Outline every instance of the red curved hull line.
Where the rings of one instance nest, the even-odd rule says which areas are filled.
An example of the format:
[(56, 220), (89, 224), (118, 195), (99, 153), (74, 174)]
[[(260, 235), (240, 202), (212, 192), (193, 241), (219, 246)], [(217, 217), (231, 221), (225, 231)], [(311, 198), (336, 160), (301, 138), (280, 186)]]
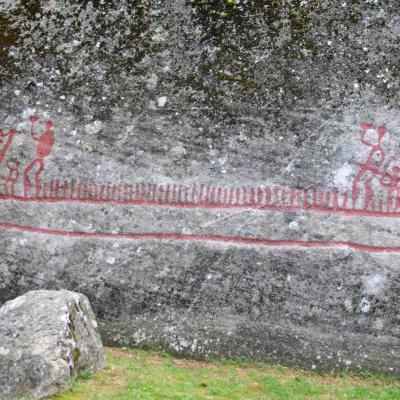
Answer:
[(142, 240), (166, 240), (189, 241), (202, 241), (254, 245), (272, 247), (289, 247), (312, 248), (349, 248), (364, 252), (377, 253), (400, 253), (400, 246), (377, 246), (345, 241), (310, 241), (266, 239), (258, 238), (235, 236), (229, 236), (210, 234), (190, 234), (168, 233), (154, 232), (156, 233), (121, 233), (99, 232), (71, 231), (48, 228), (34, 227), (22, 225), (6, 223), (0, 223), (0, 229), (59, 236), (64, 237), (71, 237), (101, 239), (119, 239)]

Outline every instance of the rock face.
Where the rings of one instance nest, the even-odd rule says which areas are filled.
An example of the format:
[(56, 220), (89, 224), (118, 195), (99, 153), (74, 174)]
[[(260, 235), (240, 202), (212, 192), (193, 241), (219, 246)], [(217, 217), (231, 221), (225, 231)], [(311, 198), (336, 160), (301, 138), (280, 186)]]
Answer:
[(104, 367), (104, 357), (102, 343), (97, 330), (97, 324), (87, 298), (81, 294), (64, 290), (54, 291), (39, 290), (29, 292), (5, 303), (0, 309), (0, 398), (39, 398), (59, 394), (66, 390), (78, 374), (85, 370), (95, 371)]
[(122, 345), (160, 345), (172, 351), (200, 357), (211, 355), (251, 357), (314, 369), (373, 369), (399, 375), (400, 255), (400, 130), (399, 5), (397, 0), (269, 0), (197, 0), (111, 1), (11, 0), (0, 4), (0, 141), (0, 303), (35, 288), (79, 290), (90, 298), (106, 343)]

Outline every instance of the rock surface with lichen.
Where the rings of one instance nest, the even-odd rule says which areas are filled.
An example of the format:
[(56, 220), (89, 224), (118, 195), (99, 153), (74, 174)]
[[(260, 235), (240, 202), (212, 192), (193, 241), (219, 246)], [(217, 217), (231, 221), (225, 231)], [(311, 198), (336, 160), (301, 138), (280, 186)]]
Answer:
[(0, 398), (41, 398), (59, 394), (68, 389), (74, 378), (84, 371), (96, 371), (102, 369), (104, 365), (104, 354), (101, 340), (97, 330), (97, 324), (88, 300), (83, 294), (63, 290), (57, 291), (49, 291), (40, 290), (29, 292), (3, 304), (0, 311)]
[[(399, 205), (397, 179), (390, 169), (400, 160), (400, 8), (398, 0), (115, 0), (111, 1), (11, 0), (0, 2), (0, 128), (6, 132), (15, 127), (16, 133), (0, 172), (0, 304), (32, 288), (77, 290), (88, 296), (99, 320), (100, 331), (107, 344), (159, 346), (182, 355), (247, 357), (320, 370), (368, 369), (400, 375), (400, 269), (398, 213), (390, 214)], [(28, 118), (37, 114), (40, 131), (49, 118), (54, 122), (55, 141), (50, 155), (44, 160), (40, 180), (47, 183), (48, 199), (10, 198), (10, 180), (14, 175), (16, 197), (24, 195), (24, 173), (36, 155)], [(339, 205), (347, 209), (339, 213), (335, 193), (350, 194), (360, 167), (370, 155), (368, 145), (359, 141), (362, 123), (373, 134), (384, 127), (385, 176), (366, 178), (357, 201), (378, 211), (355, 214), (342, 195)], [(136, 204), (100, 201), (57, 201), (53, 192), (62, 192), (64, 182), (81, 182), (81, 193), (108, 191), (124, 197), (130, 186), (140, 198)], [(189, 196), (196, 184), (209, 198), (180, 207), (176, 199), (159, 207), (152, 188), (163, 188), (158, 197)], [(383, 197), (373, 203), (369, 191), (389, 192), (393, 195), (390, 212), (382, 217)], [(291, 195), (309, 192), (304, 208), (290, 208)], [(330, 201), (331, 209), (308, 210), (309, 204)], [(213, 207), (217, 196), (230, 207)], [(144, 187), (151, 195), (143, 205)], [(285, 197), (279, 187), (291, 188)], [(263, 209), (268, 196), (270, 209)]]

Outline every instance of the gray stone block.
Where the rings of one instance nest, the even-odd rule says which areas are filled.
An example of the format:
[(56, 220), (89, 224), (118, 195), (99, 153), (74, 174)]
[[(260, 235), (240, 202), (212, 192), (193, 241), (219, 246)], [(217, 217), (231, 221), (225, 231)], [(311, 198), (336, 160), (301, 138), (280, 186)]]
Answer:
[(95, 371), (102, 369), (104, 365), (104, 354), (101, 340), (97, 330), (97, 323), (87, 297), (79, 293), (62, 290), (58, 291), (37, 290), (29, 292), (5, 303), (0, 309), (0, 398), (40, 398), (59, 394), (68, 389), (73, 380), (80, 373), (86, 370)]

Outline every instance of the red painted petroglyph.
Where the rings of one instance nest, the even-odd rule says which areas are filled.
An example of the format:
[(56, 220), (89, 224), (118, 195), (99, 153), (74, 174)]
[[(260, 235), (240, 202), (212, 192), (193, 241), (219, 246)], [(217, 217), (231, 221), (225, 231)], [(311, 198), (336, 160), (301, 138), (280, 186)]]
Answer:
[[(51, 153), (55, 139), (52, 121), (45, 122), (43, 133), (39, 135), (35, 133), (35, 126), (38, 121), (38, 117), (32, 116), (29, 120), (31, 137), (36, 145), (35, 157), (23, 170), (23, 195), (17, 194), (15, 188), (21, 176), (19, 161), (9, 161), (5, 164), (8, 171), (0, 188), (0, 200), (8, 200), (24, 202), (74, 202), (108, 204), (179, 207), (184, 208), (241, 208), (274, 211), (290, 211), (303, 210), (315, 212), (338, 213), (349, 216), (400, 217), (400, 165), (390, 167), (391, 163), (397, 160), (396, 155), (388, 157), (382, 144), (387, 133), (386, 127), (364, 123), (360, 125), (360, 143), (368, 148), (369, 153), (365, 162), (355, 162), (358, 172), (349, 191), (325, 190), (316, 188), (300, 189), (265, 185), (250, 187), (225, 187), (195, 183), (190, 186), (175, 184), (159, 184), (143, 182), (132, 184), (122, 182), (118, 184), (107, 184), (71, 179), (58, 179), (44, 180), (40, 178), (45, 168), (45, 160)], [(185, 235), (156, 233), (154, 234), (121, 234), (121, 237), (134, 238), (171, 238), (175, 239), (223, 241), (280, 246), (299, 246), (303, 247), (328, 246), (348, 247), (368, 251), (379, 251), (400, 252), (400, 248), (372, 246), (343, 242), (302, 242), (286, 240), (279, 241), (244, 238), (223, 237), (216, 235)], [(95, 234), (48, 230), (41, 228), (19, 227), (6, 224), (0, 224), (3, 229), (14, 229), (69, 236), (82, 236), (101, 237), (102, 234)], [(16, 133), (15, 128), (6, 132), (0, 130), (0, 167), (5, 159)], [(104, 234), (106, 238), (112, 234)]]
[[(295, 189), (277, 186), (239, 187), (222, 187), (194, 183), (191, 187), (174, 184), (159, 185), (152, 183), (141, 182), (133, 185), (125, 183), (107, 185), (90, 182), (82, 182), (72, 179), (60, 181), (59, 179), (41, 180), (40, 177), (45, 168), (45, 159), (50, 155), (55, 139), (52, 122), (48, 121), (41, 136), (35, 133), (35, 125), (38, 121), (37, 117), (33, 116), (29, 118), (31, 138), (36, 142), (36, 157), (24, 168), (23, 179), (24, 194), (20, 196), (15, 194), (15, 186), (19, 178), (20, 162), (8, 163), (9, 170), (0, 199), (12, 199), (18, 201), (47, 202), (73, 202), (114, 203), (132, 205), (213, 208), (251, 208), (281, 211), (300, 210), (340, 213), (347, 215), (400, 216), (400, 166), (395, 166), (389, 173), (387, 164), (396, 157), (385, 160), (385, 152), (381, 144), (388, 130), (384, 126), (377, 127), (365, 123), (361, 124), (360, 143), (370, 148), (367, 160), (363, 163), (356, 163), (359, 170), (353, 182), (351, 193), (334, 190), (321, 190), (315, 187), (310, 189)], [(1, 151), (0, 164), (5, 157), (16, 131), (12, 129), (7, 134), (0, 130), (0, 138), (7, 136), (7, 140)], [(387, 196), (379, 198), (372, 185), (372, 180), (379, 181), (379, 187), (385, 190)], [(367, 132), (375, 132), (375, 139), (367, 138)], [(34, 187), (32, 187), (32, 172), (34, 176)], [(364, 202), (358, 206), (357, 203), (360, 199)]]
[[(356, 163), (359, 169), (358, 173), (354, 180), (352, 190), (352, 204), (354, 208), (360, 195), (360, 187), (363, 181), (364, 189), (364, 209), (366, 210), (370, 209), (375, 210), (376, 206), (374, 192), (371, 182), (377, 177), (381, 179), (386, 175), (388, 175), (384, 168), (385, 158), (385, 153), (382, 147), (382, 141), (387, 130), (384, 126), (376, 128), (371, 124), (361, 124), (361, 132), (360, 139), (361, 143), (371, 148), (368, 158), (365, 163)], [(366, 132), (376, 129), (377, 135), (376, 141), (372, 142), (366, 140)]]
[(249, 245), (256, 245), (270, 247), (289, 247), (312, 248), (350, 248), (360, 251), (376, 253), (400, 253), (400, 246), (380, 246), (368, 245), (347, 241), (310, 241), (277, 239), (266, 239), (247, 237), (210, 234), (186, 234), (162, 232), (148, 233), (123, 233), (101, 232), (71, 231), (48, 228), (36, 227), (14, 224), (4, 223), (0, 223), (0, 229), (65, 237), (80, 238), (113, 239), (142, 240), (163, 240), (186, 241), (195, 241), (216, 242)]
[(11, 196), (14, 197), (15, 193), (14, 189), (19, 177), (19, 166), (20, 164), (18, 160), (14, 163), (11, 162), (11, 161), (7, 163), (8, 171), (8, 173), (5, 184), (5, 193), (6, 195), (10, 193)]
[(36, 156), (34, 160), (27, 166), (24, 172), (24, 196), (25, 198), (29, 197), (31, 189), (31, 184), (29, 176), (31, 172), (35, 167), (39, 167), (35, 174), (35, 186), (36, 194), (38, 194), (40, 185), (40, 176), (44, 169), (44, 160), (51, 152), (54, 142), (53, 122), (48, 121), (45, 126), (45, 130), (42, 135), (38, 136), (34, 133), (34, 126), (38, 119), (35, 115), (30, 118), (31, 128), (30, 133), (33, 140), (37, 142), (36, 152)]
[[(5, 158), (13, 139), (16, 133), (16, 129), (12, 129), (8, 132), (7, 133), (0, 129), (0, 144), (4, 143), (2, 148), (0, 152), (0, 166)], [(4, 142), (4, 138), (7, 138), (5, 142)]]

